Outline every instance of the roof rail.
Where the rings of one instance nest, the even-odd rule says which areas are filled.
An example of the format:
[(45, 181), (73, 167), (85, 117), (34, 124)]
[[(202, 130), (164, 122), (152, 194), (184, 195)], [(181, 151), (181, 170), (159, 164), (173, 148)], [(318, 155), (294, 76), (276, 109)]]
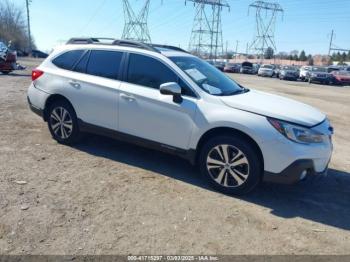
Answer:
[(119, 40), (112, 38), (103, 38), (95, 37), (93, 38), (72, 38), (65, 44), (92, 44), (111, 45), (115, 45), (122, 46), (139, 48), (147, 50), (154, 52), (161, 53), (161, 49), (160, 51), (159, 48), (167, 49), (177, 51), (184, 52), (188, 53), (188, 52), (180, 48), (175, 46), (156, 44), (149, 44), (131, 40)]
[(65, 44), (104, 44), (103, 40), (104, 41), (107, 41), (105, 40), (112, 42), (116, 40), (112, 38), (103, 38), (95, 37), (93, 38), (72, 38)]
[(153, 44), (149, 44), (153, 47), (158, 48), (162, 48), (171, 50), (183, 52), (187, 53), (189, 52), (181, 48), (174, 46), (169, 45)]
[(131, 47), (134, 47), (143, 49), (155, 52), (160, 53), (160, 51), (153, 47), (152, 46), (151, 44), (148, 44), (140, 42), (129, 40), (116, 40), (111, 44), (115, 45)]

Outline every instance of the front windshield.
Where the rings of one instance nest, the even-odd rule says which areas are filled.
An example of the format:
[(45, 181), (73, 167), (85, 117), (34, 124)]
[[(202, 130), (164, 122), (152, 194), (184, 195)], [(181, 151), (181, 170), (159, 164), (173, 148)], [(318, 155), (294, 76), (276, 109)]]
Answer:
[(214, 67), (202, 60), (196, 57), (168, 57), (182, 70), (200, 87), (209, 94), (219, 96), (225, 96), (240, 93), (245, 90), (230, 78), (224, 74)]
[(326, 68), (320, 67), (314, 67), (313, 66), (312, 71), (321, 72), (327, 72)]
[(263, 65), (262, 68), (274, 69), (273, 68), (273, 66), (271, 65)]

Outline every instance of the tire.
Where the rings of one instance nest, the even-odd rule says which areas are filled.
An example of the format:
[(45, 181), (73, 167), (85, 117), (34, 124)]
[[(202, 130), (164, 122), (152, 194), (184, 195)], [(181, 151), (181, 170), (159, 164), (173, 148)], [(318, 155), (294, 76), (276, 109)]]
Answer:
[[(69, 145), (73, 144), (79, 141), (80, 135), (78, 123), (76, 114), (73, 108), (67, 101), (63, 100), (59, 100), (51, 104), (48, 111), (47, 121), (49, 130), (52, 136), (57, 142), (62, 144)], [(63, 117), (64, 122), (60, 122)]]
[(11, 72), (9, 71), (1, 71), (2, 74), (7, 75)]
[[(210, 139), (202, 148), (198, 160), (200, 171), (205, 180), (215, 189), (223, 193), (233, 195), (240, 195), (248, 193), (258, 186), (262, 177), (262, 164), (254, 147), (248, 142), (240, 137), (222, 136), (221, 136)], [(242, 163), (235, 166), (233, 166), (234, 163), (238, 163), (239, 160)], [(224, 161), (223, 159), (227, 158), (228, 155), (229, 161)], [(233, 160), (237, 157), (239, 158), (235, 161)], [(231, 166), (227, 163), (231, 162)], [(225, 155), (225, 151), (228, 153)]]

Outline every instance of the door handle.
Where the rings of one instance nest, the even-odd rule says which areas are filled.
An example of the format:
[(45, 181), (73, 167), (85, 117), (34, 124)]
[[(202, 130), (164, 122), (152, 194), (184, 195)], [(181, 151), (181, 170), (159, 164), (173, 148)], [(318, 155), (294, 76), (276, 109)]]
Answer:
[(130, 102), (135, 101), (136, 100), (134, 96), (130, 95), (128, 95), (123, 93), (119, 95), (121, 96), (120, 97)]
[(70, 80), (69, 83), (70, 85), (76, 88), (79, 88), (80, 86), (80, 84), (75, 80)]

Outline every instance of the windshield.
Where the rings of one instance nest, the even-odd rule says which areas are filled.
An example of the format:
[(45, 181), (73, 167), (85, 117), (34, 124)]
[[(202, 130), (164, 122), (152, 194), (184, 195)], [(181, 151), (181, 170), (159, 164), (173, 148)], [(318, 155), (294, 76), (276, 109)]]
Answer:
[(327, 72), (326, 68), (320, 67), (314, 67), (313, 66), (312, 71), (321, 72)]
[(273, 68), (273, 66), (271, 65), (263, 65), (262, 68), (274, 69)]
[(200, 87), (206, 92), (212, 95), (221, 96), (225, 96), (240, 93), (246, 89), (241, 88), (237, 83), (214, 67), (202, 60), (196, 57), (168, 57), (182, 70)]

